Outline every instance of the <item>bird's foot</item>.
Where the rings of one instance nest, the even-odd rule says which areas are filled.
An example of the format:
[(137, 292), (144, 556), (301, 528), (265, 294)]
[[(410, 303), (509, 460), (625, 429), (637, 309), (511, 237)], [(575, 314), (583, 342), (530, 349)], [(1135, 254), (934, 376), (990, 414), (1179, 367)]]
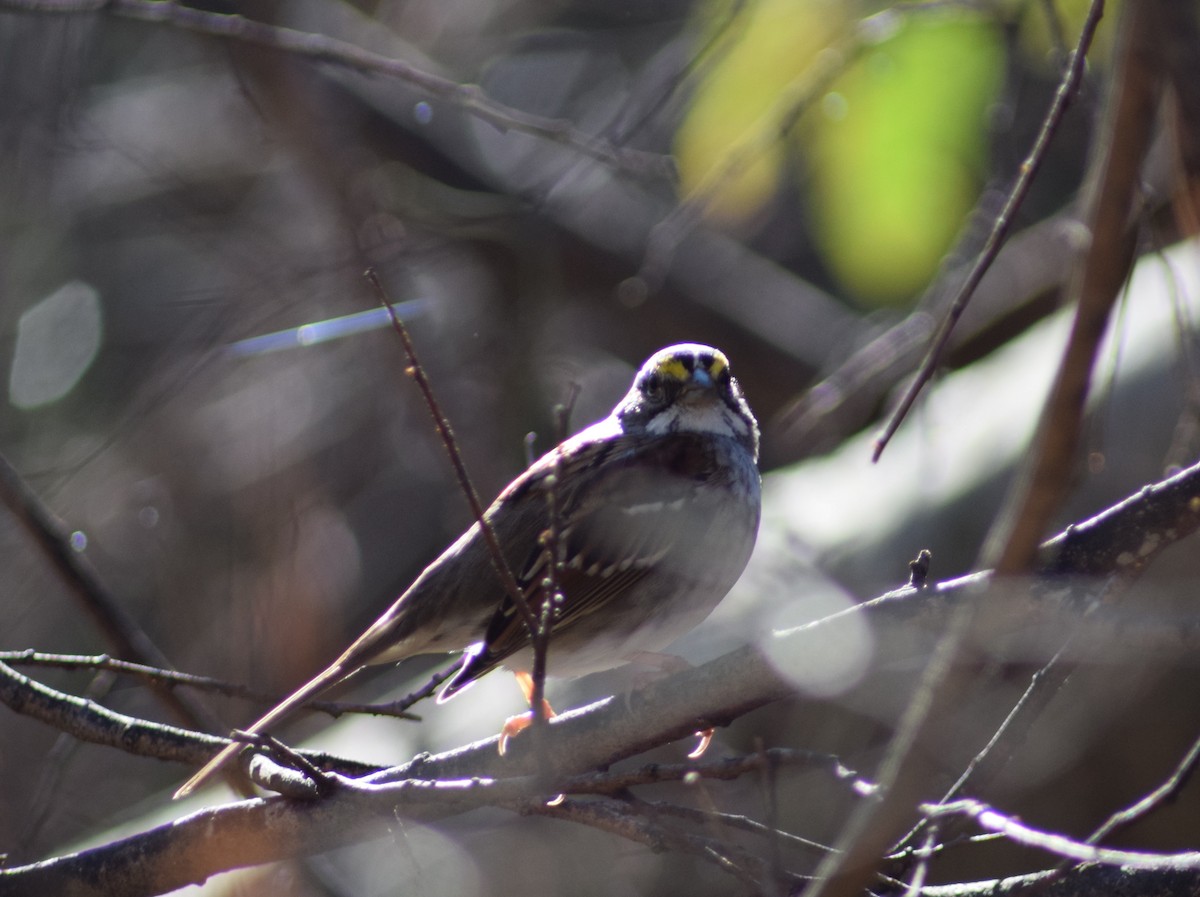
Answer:
[[(534, 715), (532, 710), (518, 715), (509, 717), (504, 724), (501, 731), (498, 746), (500, 755), (506, 755), (509, 740), (531, 726), (534, 721)], [(532, 705), (533, 699), (533, 678), (529, 673), (522, 671), (516, 671), (515, 676), (527, 703)], [(542, 714), (547, 719), (553, 718), (556, 714), (549, 702), (542, 698)]]

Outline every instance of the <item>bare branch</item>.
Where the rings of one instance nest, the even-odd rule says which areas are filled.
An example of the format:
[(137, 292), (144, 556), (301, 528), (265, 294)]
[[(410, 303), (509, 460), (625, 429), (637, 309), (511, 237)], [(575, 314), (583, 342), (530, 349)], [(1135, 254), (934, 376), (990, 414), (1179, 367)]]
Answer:
[(673, 171), (669, 157), (622, 147), (580, 131), (565, 119), (552, 119), (528, 113), (489, 98), (477, 84), (463, 84), (423, 70), (408, 63), (335, 38), (251, 20), (238, 15), (225, 15), (164, 0), (0, 0), (0, 9), (58, 15), (103, 12), (123, 18), (168, 25), (189, 31), (276, 49), (314, 62), (338, 65), (366, 74), (378, 74), (401, 80), (426, 93), (429, 97), (458, 107), (504, 132), (521, 132), (572, 148), (583, 155), (641, 176), (665, 177)]
[[(229, 743), (228, 739), (135, 718), (106, 708), (92, 701), (57, 691), (35, 681), (0, 662), (0, 701), (13, 711), (37, 720), (86, 742), (115, 748), (144, 757), (198, 765)], [(309, 758), (323, 766), (337, 768), (349, 774), (364, 774), (378, 770), (377, 766), (333, 757), (315, 752), (305, 752)]]
[(1088, 838), (1087, 844), (1098, 844), (1108, 838), (1112, 833), (1130, 825), (1164, 804), (1174, 800), (1193, 774), (1200, 760), (1200, 737), (1193, 743), (1170, 776), (1160, 785), (1134, 804), (1115, 813)]
[(1032, 566), (1037, 548), (1055, 511), (1067, 495), (1078, 460), (1076, 452), (1095, 356), (1108, 325), (1110, 314), (1132, 267), (1136, 242), (1136, 213), (1140, 201), (1138, 177), (1151, 141), (1162, 73), (1156, 47), (1158, 41), (1159, 3), (1147, 1), (1122, 8), (1118, 58), (1101, 134), (1097, 138), (1085, 193), (1085, 220), (1091, 237), (1085, 251), (1077, 258), (1067, 297), (1077, 305), (1071, 334), (1040, 419), (1034, 446), (984, 544), (980, 563), (1005, 575), (1024, 572)]
[[(26, 650), (22, 651), (0, 651), (0, 661), (15, 667), (27, 665), (75, 670), (89, 669), (106, 671), (135, 677), (147, 682), (161, 684), (171, 687), (188, 687), (271, 706), (280, 700), (280, 696), (257, 691), (246, 686), (210, 677), (163, 669), (121, 660), (104, 655), (65, 655)], [(303, 705), (305, 709), (321, 712), (336, 718), (346, 713), (366, 713), (416, 721), (420, 721), (421, 717), (406, 711), (416, 701), (375, 704), (345, 702), (313, 701)], [(454, 674), (452, 669), (434, 677), (435, 684)]]
[[(537, 807), (538, 815), (584, 824), (645, 845), (656, 851), (671, 850), (699, 857), (715, 864), (724, 871), (760, 890), (773, 879), (772, 870), (766, 861), (748, 851), (726, 842), (673, 830), (642, 818), (624, 803), (611, 800), (575, 801), (569, 800), (557, 805)], [(780, 884), (795, 886), (805, 882), (803, 877), (787, 874), (781, 877)]]
[(1104, 9), (1103, 0), (1093, 0), (1079, 37), (1034, 144), (1020, 167), (1018, 176), (1008, 194), (1003, 208), (996, 217), (987, 241), (954, 298), (919, 369), (875, 444), (873, 458), (877, 461), (888, 443), (908, 413), (920, 392), (929, 381), (941, 360), (951, 334), (983, 277), (999, 253), (1017, 212), (1020, 208), (1046, 155), (1053, 137), (1081, 83), (1090, 46)]
[(537, 636), (538, 622), (524, 592), (518, 583), (502, 550), (493, 528), (486, 516), (483, 505), (467, 471), (449, 422), (436, 398), (408, 330), (395, 311), (375, 270), (367, 269), (365, 276), (381, 304), (387, 309), (393, 328), (400, 338), (408, 363), (407, 373), (412, 377), (421, 392), (452, 465), (461, 491), (482, 534), (494, 568), (502, 584), (521, 614), (532, 638)]
[(921, 809), (933, 819), (965, 815), (985, 830), (999, 833), (1016, 843), (1037, 849), (1080, 863), (1094, 863), (1138, 869), (1159, 870), (1200, 870), (1200, 851), (1163, 854), (1105, 848), (1074, 840), (1062, 835), (1035, 829), (997, 811), (982, 802), (967, 800), (948, 804), (926, 805)]
[(1193, 897), (1200, 885), (1200, 873), (1190, 870), (1160, 869), (1149, 870), (1129, 869), (1097, 864), (1077, 868), (1058, 879), (1054, 871), (1045, 871), (994, 880), (926, 887), (921, 892), (922, 897), (1012, 897), (1035, 894), (1039, 897), (1078, 897), (1082, 895), (1102, 895), (1135, 897)]

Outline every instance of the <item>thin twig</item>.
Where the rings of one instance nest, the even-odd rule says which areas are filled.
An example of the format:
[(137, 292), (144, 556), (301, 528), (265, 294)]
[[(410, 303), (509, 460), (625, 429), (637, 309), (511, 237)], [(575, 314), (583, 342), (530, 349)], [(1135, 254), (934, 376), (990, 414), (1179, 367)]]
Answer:
[(1200, 738), (1197, 738), (1171, 774), (1162, 784), (1138, 801), (1126, 808), (1111, 815), (1087, 840), (1087, 844), (1098, 844), (1114, 832), (1130, 825), (1163, 804), (1174, 800), (1185, 786), (1200, 763)]
[[(104, 655), (64, 655), (26, 650), (22, 651), (0, 651), (0, 661), (15, 666), (35, 666), (74, 670), (89, 669), (106, 671), (136, 677), (148, 682), (164, 684), (168, 687), (187, 687), (271, 706), (279, 702), (279, 696), (267, 694), (241, 685), (209, 677), (185, 673), (124, 661)], [(382, 704), (344, 702), (313, 701), (304, 705), (305, 709), (325, 713), (336, 718), (346, 713), (365, 713), (421, 721), (421, 716), (405, 712), (414, 701), (399, 707), (400, 702)], [(453, 674), (453, 670), (442, 678)]]
[[(973, 757), (959, 777), (945, 793), (939, 803), (946, 804), (958, 798), (970, 784), (977, 793), (985, 791), (991, 782), (1007, 765), (1016, 749), (1022, 744), (1033, 724), (1056, 694), (1069, 673), (1064, 667), (1062, 657), (1067, 648), (1065, 644), (1062, 649), (1032, 677), (1029, 685), (984, 747)], [(921, 819), (891, 850), (892, 855), (911, 850), (911, 846), (924, 829), (931, 825), (930, 818)], [(942, 822), (943, 837), (950, 838), (957, 836), (957, 829)]]
[[(948, 804), (959, 798), (969, 787), (975, 793), (984, 793), (1006, 767), (1020, 748), (1027, 744), (1032, 728), (1075, 670), (1077, 663), (1071, 655), (1080, 634), (1079, 630), (1070, 630), (1053, 657), (1033, 674), (1026, 689), (985, 745), (971, 760), (958, 778), (943, 795), (938, 804)], [(1091, 607), (1084, 609), (1085, 613), (1097, 607), (1114, 604), (1120, 595), (1144, 568), (1136, 567), (1108, 577), (1091, 596)], [(922, 818), (889, 852), (897, 854), (911, 847), (917, 837), (930, 821)], [(952, 822), (940, 821), (942, 840), (957, 838), (963, 827)], [(999, 674), (999, 668), (985, 671), (985, 677), (990, 678)], [(1154, 524), (1149, 524), (1143, 532), (1147, 536), (1154, 531)]]
[(636, 786), (688, 780), (694, 778), (733, 780), (749, 772), (762, 770), (766, 764), (787, 768), (796, 767), (825, 769), (856, 792), (868, 792), (874, 788), (873, 784), (859, 779), (855, 773), (844, 766), (836, 755), (797, 749), (772, 748), (764, 751), (712, 761), (669, 764), (651, 763), (637, 769), (618, 772), (598, 772), (574, 776), (559, 783), (563, 789), (572, 793), (604, 793), (609, 794)]
[(834, 851), (830, 846), (796, 834), (775, 828), (742, 815), (683, 806), (663, 801), (648, 801), (636, 800), (629, 803), (635, 809), (644, 808), (648, 815), (667, 815), (698, 824), (714, 822), (722, 826), (778, 841), (783, 841), (795, 846), (824, 853)]
[[(623, 802), (612, 800), (598, 800), (580, 801), (568, 800), (554, 806), (530, 805), (527, 813), (579, 823), (649, 846), (653, 850), (673, 850), (709, 860), (725, 871), (761, 890), (770, 878), (770, 870), (761, 859), (734, 845), (656, 825), (636, 814)], [(804, 879), (787, 873), (784, 884), (799, 885)]]
[(1111, 312), (1132, 267), (1136, 246), (1136, 210), (1141, 200), (1139, 175), (1153, 136), (1153, 125), (1161, 90), (1161, 65), (1157, 57), (1158, 2), (1147, 0), (1121, 7), (1117, 56), (1103, 121), (1095, 139), (1084, 192), (1085, 221), (1091, 237), (1084, 252), (1077, 256), (1067, 294), (1076, 306), (1071, 332), (1049, 394), (1042, 409), (1033, 446), (984, 542), (979, 566), (994, 567), (999, 575), (1022, 573), (1031, 568), (1040, 542), (1072, 481), (1080, 434), (1096, 356), (1108, 326)]
[(1015, 218), (1048, 151), (1052, 139), (1079, 87), (1085, 70), (1086, 57), (1104, 9), (1104, 0), (1093, 0), (1067, 67), (1032, 148), (1020, 166), (1018, 176), (980, 254), (954, 298), (938, 331), (921, 365), (880, 436), (875, 441), (872, 459), (877, 461), (939, 364), (953, 329), (965, 310), (975, 290), (1001, 249)]
[(1200, 851), (1188, 851), (1171, 854), (1166, 854), (1105, 848), (1078, 841), (1056, 833), (1038, 830), (979, 801), (965, 800), (943, 805), (925, 805), (920, 809), (932, 818), (963, 816), (968, 817), (985, 830), (999, 833), (1015, 843), (1040, 850), (1079, 863), (1095, 863), (1141, 869), (1166, 869), (1179, 870), (1200, 869)]
[[(920, 364), (940, 324), (934, 313), (947, 308), (987, 238), (968, 225), (938, 274), (907, 316), (864, 343), (848, 346), (834, 366), (766, 423), (764, 444), (768, 467), (787, 464), (833, 449), (849, 435), (868, 425), (877, 409)], [(1060, 260), (1070, 246), (1076, 214), (1069, 208), (1031, 225), (1007, 239), (973, 295), (970, 308), (957, 325), (948, 350), (986, 332), (997, 323), (1019, 313), (1030, 326), (1053, 310), (1044, 298), (1059, 292), (1067, 279)], [(970, 222), (993, 221), (997, 210), (987, 190), (967, 218)]]
[[(229, 744), (229, 739), (139, 719), (101, 706), (92, 701), (55, 690), (20, 673), (0, 661), (0, 702), (15, 712), (39, 721), (84, 742), (110, 747), (138, 756), (195, 765), (203, 764), (218, 750)], [(339, 770), (348, 775), (365, 775), (379, 770), (378, 765), (337, 758), (321, 752), (305, 751), (305, 755), (323, 767)]]
[(257, 758), (268, 758), (273, 768), (285, 770), (288, 775), (301, 774), (308, 790), (316, 797), (327, 797), (336, 786), (332, 777), (328, 775), (301, 753), (268, 733), (234, 730), (232, 736), (235, 741), (240, 741), (258, 748)]
[(531, 674), (532, 684), (530, 706), (535, 727), (544, 724), (547, 719), (545, 700), (545, 684), (550, 638), (555, 616), (563, 600), (560, 583), (563, 563), (560, 547), (561, 519), (559, 503), (559, 486), (561, 475), (561, 450), (557, 447), (554, 451), (553, 472), (546, 478), (547, 527), (541, 535), (546, 574), (542, 581), (542, 594), (538, 625), (530, 633), (533, 655)]
[(388, 310), (392, 326), (400, 337), (408, 362), (407, 372), (417, 384), (428, 407), (453, 468), (461, 490), (469, 505), (473, 517), (480, 529), (493, 565), (505, 590), (512, 598), (530, 633), (537, 634), (538, 620), (510, 567), (467, 471), (448, 420), (440, 407), (424, 369), (419, 360), (414, 344), (406, 327), (396, 313), (374, 268), (368, 268), (364, 274), (382, 305)]
[(402, 715), (413, 705), (432, 696), (443, 683), (454, 676), (461, 667), (461, 662), (457, 661), (437, 672), (424, 685), (397, 701), (382, 705), (390, 715)]
[(922, 848), (916, 853), (917, 862), (905, 890), (903, 897), (919, 897), (923, 889), (928, 876), (930, 861), (933, 855), (933, 850), (939, 838), (939, 826), (935, 823), (929, 826)]

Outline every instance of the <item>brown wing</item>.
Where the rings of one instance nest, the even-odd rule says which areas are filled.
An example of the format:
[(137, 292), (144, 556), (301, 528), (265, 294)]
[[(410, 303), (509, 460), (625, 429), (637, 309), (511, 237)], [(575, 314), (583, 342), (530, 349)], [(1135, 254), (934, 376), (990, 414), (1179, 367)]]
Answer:
[[(715, 483), (728, 474), (713, 458), (711, 438), (681, 433), (671, 437), (629, 438), (595, 449), (587, 458), (571, 459), (573, 469), (555, 480), (572, 486), (558, 497), (564, 565), (557, 579), (563, 599), (552, 615), (552, 638), (574, 627), (632, 587), (653, 570), (667, 568), (672, 576), (686, 576), (696, 556), (695, 533), (712, 522), (698, 519), (693, 499), (698, 485)], [(527, 627), (512, 598), (506, 595), (487, 627), (482, 649), (468, 659), (441, 696), (445, 699), (531, 643)], [(519, 580), (532, 608), (541, 610), (549, 554), (540, 542), (534, 545), (519, 567)], [(547, 508), (549, 487), (545, 475), (528, 480), (532, 501)], [(548, 517), (543, 510), (541, 530), (546, 530)]]

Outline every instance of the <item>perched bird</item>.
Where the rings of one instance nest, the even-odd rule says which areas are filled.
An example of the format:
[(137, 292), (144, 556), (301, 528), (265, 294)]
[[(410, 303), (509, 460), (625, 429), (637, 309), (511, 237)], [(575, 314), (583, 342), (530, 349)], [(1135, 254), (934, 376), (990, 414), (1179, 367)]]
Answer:
[[(706, 618), (742, 574), (755, 542), (760, 516), (759, 429), (723, 352), (700, 344), (679, 344), (658, 351), (641, 367), (630, 390), (609, 416), (560, 444), (509, 483), (484, 514), (530, 607), (542, 607), (549, 560), (545, 544), (553, 506), (560, 567), (557, 579), (561, 597), (552, 610), (547, 665), (549, 675), (573, 677), (616, 667), (661, 650)], [(477, 521), (420, 574), (410, 587), (331, 665), (247, 729), (264, 733), (311, 699), (369, 664), (387, 663), (422, 654), (465, 651), (464, 661), (438, 697), (445, 700), (500, 664), (519, 672), (532, 669), (532, 640), (524, 618), (502, 584)], [(175, 793), (180, 798), (208, 780), (244, 747), (236, 742), (224, 749)]]

